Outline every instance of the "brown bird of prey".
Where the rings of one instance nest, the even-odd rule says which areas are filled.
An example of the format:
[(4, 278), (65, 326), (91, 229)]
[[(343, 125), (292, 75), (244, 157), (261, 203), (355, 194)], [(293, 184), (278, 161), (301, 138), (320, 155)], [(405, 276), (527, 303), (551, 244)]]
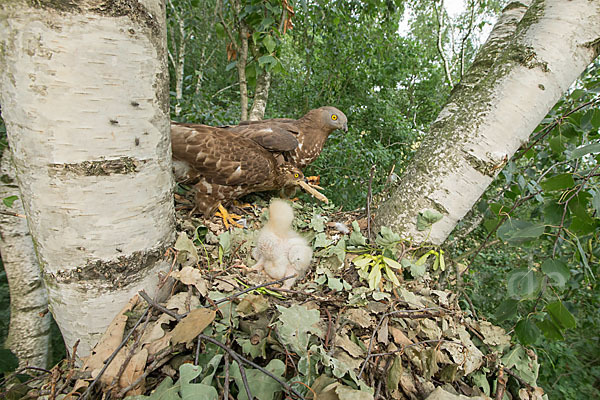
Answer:
[[(314, 161), (319, 156), (330, 133), (337, 129), (341, 129), (347, 132), (347, 119), (343, 112), (334, 107), (326, 106), (310, 111), (299, 119), (270, 119), (259, 121), (244, 121), (235, 126), (224, 126), (228, 131), (237, 133), (241, 136), (252, 139), (271, 152), (282, 154), (277, 159), (281, 162), (287, 162), (301, 169)], [(288, 145), (285, 150), (281, 150), (280, 142)], [(294, 140), (297, 145), (293, 146)]]
[[(309, 191), (317, 192), (305, 183), (301, 170), (289, 163), (278, 163), (273, 154), (255, 141), (224, 129), (202, 125), (171, 123), (171, 132), (173, 162), (176, 179), (194, 185), (196, 208), (208, 218), (219, 207), (224, 220), (229, 216), (221, 205), (253, 192), (281, 189), (291, 186), (298, 185)], [(288, 151), (296, 143), (284, 142), (272, 145), (274, 151)]]

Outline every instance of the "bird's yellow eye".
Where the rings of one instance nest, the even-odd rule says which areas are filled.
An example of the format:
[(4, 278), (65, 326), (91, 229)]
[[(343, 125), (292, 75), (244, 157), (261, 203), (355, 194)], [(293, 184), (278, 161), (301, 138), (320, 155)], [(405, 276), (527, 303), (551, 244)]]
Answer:
[(338, 117), (336, 114), (333, 114), (331, 117), (332, 120), (335, 121), (339, 118)]
[(298, 172), (297, 174), (296, 172), (294, 175), (295, 178), (298, 178), (299, 176)]

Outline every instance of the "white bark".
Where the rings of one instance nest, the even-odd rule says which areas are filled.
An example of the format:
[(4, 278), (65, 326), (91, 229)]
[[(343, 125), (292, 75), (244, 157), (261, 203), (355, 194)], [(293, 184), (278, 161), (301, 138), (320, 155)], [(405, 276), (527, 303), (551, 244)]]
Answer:
[(10, 293), (10, 321), (9, 330), (5, 345), (19, 358), (19, 367), (32, 366), (46, 368), (48, 362), (49, 344), (50, 315), (47, 311), (48, 305), (47, 295), (24, 212), (15, 178), (15, 172), (11, 160), (10, 152), (7, 148), (2, 155), (0, 174), (12, 181), (0, 183), (0, 200), (14, 195), (20, 197), (9, 207), (0, 202), (0, 233), (0, 252), (9, 283)]
[(249, 115), (249, 121), (258, 121), (263, 119), (265, 113), (269, 92), (270, 85), (271, 81), (271, 73), (265, 70), (258, 76), (256, 86), (255, 93)]
[(49, 295), (50, 308), (62, 332), (68, 349), (80, 338), (78, 355), (85, 356), (129, 297), (142, 288), (153, 289), (157, 280), (157, 272), (168, 267), (162, 256), (174, 237), (174, 225), (168, 107), (168, 71), (166, 61), (164, 0), (124, 0), (120, 2), (89, 1), (78, 3), (60, 1), (42, 4), (23, 0), (11, 0), (0, 5), (0, 98), (19, 185)]
[[(524, 9), (523, 3), (514, 2), (507, 6), (497, 28), (490, 38), (432, 126), (429, 135), (420, 148), (413, 162), (390, 197), (379, 210), (376, 221), (379, 226), (386, 225), (417, 241), (427, 240), (435, 244), (442, 243), (462, 217), (466, 214), (496, 176), (505, 163), (528, 138), (533, 130), (570, 85), (598, 55), (600, 36), (600, 2), (585, 0), (535, 0), (516, 27), (512, 20), (520, 18)], [(433, 225), (431, 231), (420, 232), (415, 229), (418, 212), (431, 209), (443, 213), (443, 219)]]

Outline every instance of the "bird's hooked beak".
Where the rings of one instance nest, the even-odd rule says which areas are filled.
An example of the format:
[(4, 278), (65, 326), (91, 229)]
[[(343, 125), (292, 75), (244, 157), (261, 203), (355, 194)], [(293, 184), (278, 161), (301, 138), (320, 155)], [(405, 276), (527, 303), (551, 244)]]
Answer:
[(342, 129), (346, 132), (348, 132), (348, 129), (347, 122), (345, 123), (344, 124)]

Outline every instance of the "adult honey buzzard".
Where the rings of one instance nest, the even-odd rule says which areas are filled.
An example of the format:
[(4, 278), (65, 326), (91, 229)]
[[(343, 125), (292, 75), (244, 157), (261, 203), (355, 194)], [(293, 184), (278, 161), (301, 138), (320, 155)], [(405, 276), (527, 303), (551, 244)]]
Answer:
[(319, 156), (330, 133), (337, 129), (348, 130), (347, 117), (339, 109), (329, 106), (324, 106), (310, 111), (298, 120), (281, 118), (258, 121), (244, 121), (235, 126), (223, 126), (227, 131), (234, 132), (243, 137), (251, 139), (269, 151), (279, 154), (278, 158), (279, 162), (287, 162), (301, 169), (314, 161)]
[[(194, 185), (196, 208), (209, 218), (220, 205), (253, 192), (280, 189), (295, 185), (299, 185), (308, 190), (314, 190), (307, 185), (301, 170), (287, 162), (279, 163), (271, 152), (253, 140), (224, 129), (204, 125), (171, 123), (171, 132), (173, 163), (176, 179)], [(271, 151), (289, 151), (295, 143), (284, 141), (280, 143), (271, 143), (270, 147)], [(221, 214), (227, 213), (221, 206)]]

